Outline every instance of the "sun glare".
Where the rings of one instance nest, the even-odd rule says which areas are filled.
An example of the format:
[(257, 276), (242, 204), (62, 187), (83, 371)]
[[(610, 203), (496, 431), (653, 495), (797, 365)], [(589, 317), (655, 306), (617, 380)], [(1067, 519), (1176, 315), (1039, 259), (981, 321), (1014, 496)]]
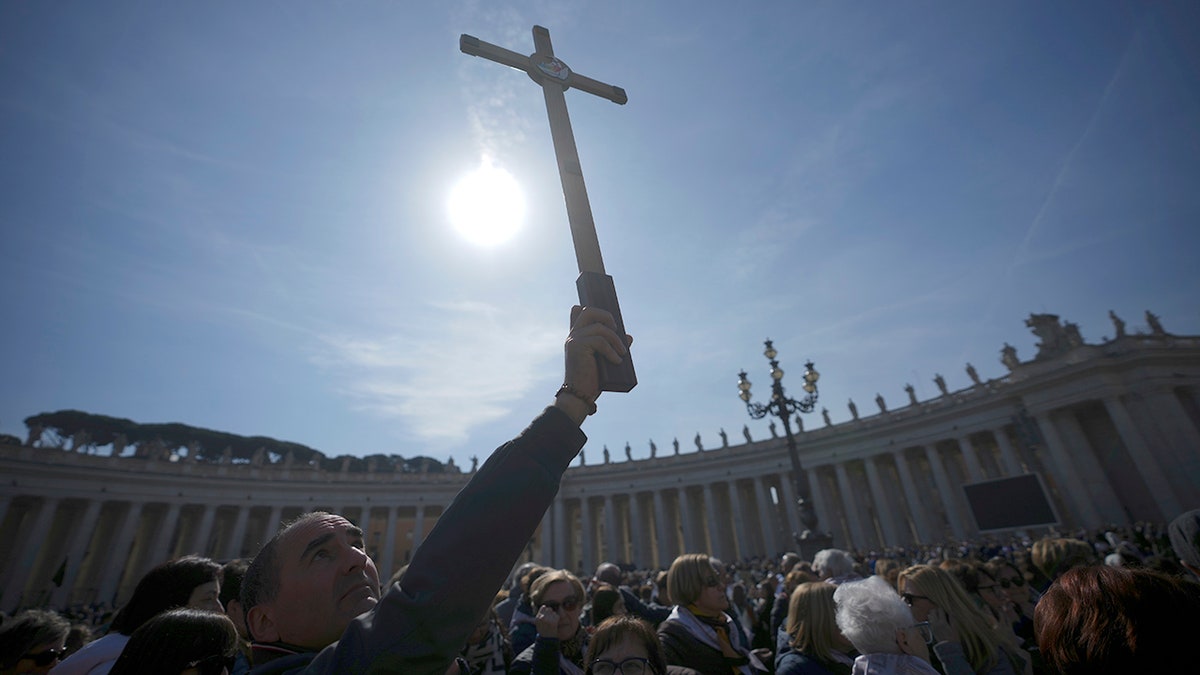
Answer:
[(524, 217), (525, 207), (524, 198), (519, 185), (509, 172), (486, 163), (458, 182), (450, 192), (448, 206), (451, 223), (460, 236), (472, 243), (481, 246), (497, 245), (510, 239), (518, 230)]

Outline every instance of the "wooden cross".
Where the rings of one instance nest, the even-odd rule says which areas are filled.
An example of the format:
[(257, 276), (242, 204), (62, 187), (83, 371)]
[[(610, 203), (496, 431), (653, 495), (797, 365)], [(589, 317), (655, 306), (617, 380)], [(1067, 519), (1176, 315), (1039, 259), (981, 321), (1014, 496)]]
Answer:
[[(604, 308), (613, 315), (620, 336), (626, 335), (612, 278), (606, 274), (566, 105), (564, 93), (567, 88), (575, 88), (624, 105), (628, 100), (623, 89), (579, 75), (554, 55), (548, 30), (540, 26), (533, 26), (535, 52), (528, 56), (485, 42), (466, 34), (460, 36), (460, 50), (468, 55), (479, 56), (524, 71), (543, 91), (580, 275), (576, 283), (581, 305)], [(637, 384), (631, 357), (627, 356), (620, 365), (614, 366), (603, 358), (598, 358), (601, 391), (628, 392)]]

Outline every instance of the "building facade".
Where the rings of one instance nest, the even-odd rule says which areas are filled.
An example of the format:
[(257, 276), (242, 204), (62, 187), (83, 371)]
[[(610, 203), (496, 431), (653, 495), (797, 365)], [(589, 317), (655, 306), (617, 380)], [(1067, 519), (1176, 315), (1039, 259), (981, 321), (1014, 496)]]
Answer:
[[(1034, 315), (1028, 324), (1042, 339), (1037, 357), (1021, 363), (1007, 345), (1002, 358), (1010, 371), (1003, 377), (982, 382), (969, 367), (973, 386), (920, 402), (911, 394), (907, 405), (838, 424), (811, 422), (796, 435), (807, 488), (820, 522), (838, 547), (864, 550), (977, 537), (981, 534), (962, 486), (1031, 473), (1039, 477), (1061, 529), (1143, 521), (1163, 522), (1200, 504), (1200, 337), (1173, 336), (1152, 323), (1153, 331), (1089, 346), (1051, 315)], [(148, 568), (178, 555), (197, 552), (220, 560), (252, 556), (281, 522), (313, 509), (337, 512), (360, 525), (383, 576), (403, 565), (471, 474), (330, 471), (311, 464), (261, 463), (95, 455), (60, 448), (0, 444), (0, 542), (0, 611), (29, 606), (124, 601)], [(527, 551), (528, 559), (586, 572), (605, 560), (663, 569), (681, 552), (706, 552), (727, 561), (774, 555), (794, 547), (793, 533), (801, 530), (786, 438), (776, 438), (680, 453), (678, 448), (651, 458), (572, 467)]]

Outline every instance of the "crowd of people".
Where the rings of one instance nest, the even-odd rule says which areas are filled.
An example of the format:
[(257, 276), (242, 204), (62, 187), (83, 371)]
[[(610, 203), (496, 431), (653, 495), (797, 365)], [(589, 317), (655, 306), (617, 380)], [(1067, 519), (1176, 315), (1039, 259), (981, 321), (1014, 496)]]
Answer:
[(629, 343), (604, 311), (575, 308), (566, 347), (565, 379), (552, 404), (519, 436), (498, 448), (451, 504), (405, 568), (384, 584), (356, 525), (336, 514), (315, 511), (284, 525), (252, 559), (220, 563), (195, 555), (164, 562), (140, 578), (130, 598), (111, 617), (100, 608), (76, 608), (77, 626), (50, 609), (25, 609), (0, 623), (0, 673), (216, 675), (322, 673), (415, 673), (435, 675), (681, 675), (1004, 674), (1144, 672), (1186, 672), (1192, 660), (1185, 640), (1200, 624), (1200, 510), (1183, 513), (1166, 528), (1141, 525), (1123, 530), (868, 552), (824, 549), (809, 561), (792, 552), (776, 558), (724, 562), (702, 551), (682, 554), (666, 569), (650, 570), (604, 562), (589, 575), (517, 561), (556, 494), (562, 474), (586, 440), (579, 426), (593, 412), (601, 389), (595, 360), (622, 361)]
[[(641, 675), (726, 674), (827, 675), (903, 673), (1016, 675), (1125, 672), (1137, 666), (1151, 672), (1183, 672), (1191, 658), (1182, 641), (1200, 627), (1200, 510), (1182, 514), (1168, 529), (1147, 526), (1042, 538), (1024, 547), (985, 542), (922, 550), (929, 558), (911, 559), (897, 549), (882, 555), (826, 549), (809, 561), (787, 552), (778, 560), (746, 560), (728, 564), (704, 553), (681, 554), (667, 570), (636, 569), (605, 562), (587, 577), (529, 562), (519, 566), (451, 649), (438, 646), (452, 638), (438, 628), (464, 622), (431, 614), (389, 637), (353, 635), (396, 619), (378, 614), (403, 611), (381, 602), (381, 584), (356, 527), (334, 514), (308, 514), (287, 527), (257, 557), (223, 564), (191, 555), (158, 565), (140, 580), (130, 598), (105, 624), (72, 623), (64, 614), (46, 609), (27, 609), (0, 624), (0, 672), (64, 675), (163, 673), (194, 675), (313, 672), (429, 672), (480, 675)], [(363, 662), (344, 656), (335, 666), (317, 665), (329, 646), (375, 638), (406, 644), (401, 659)], [(412, 595), (411, 566), (397, 574), (387, 595)], [(76, 608), (76, 617), (107, 618), (91, 608)], [(422, 599), (410, 596), (398, 604), (423, 605)], [(89, 631), (106, 633), (88, 642)], [(85, 637), (70, 640), (74, 627)]]

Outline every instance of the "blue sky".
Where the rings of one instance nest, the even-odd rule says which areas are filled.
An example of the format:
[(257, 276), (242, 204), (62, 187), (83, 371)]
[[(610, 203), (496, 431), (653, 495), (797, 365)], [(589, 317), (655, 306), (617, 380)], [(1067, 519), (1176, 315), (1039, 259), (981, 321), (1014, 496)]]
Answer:
[[(987, 379), (1005, 374), (998, 352), (1005, 341), (1031, 359), (1036, 338), (1022, 325), (1029, 312), (1051, 312), (1077, 323), (1089, 343), (1113, 334), (1109, 308), (1140, 330), (1151, 308), (1171, 333), (1200, 334), (1200, 30), (1194, 3), (847, 3), (521, 2), (113, 2), (0, 4), (0, 310), (7, 319), (0, 359), (0, 431), (24, 437), (25, 416), (69, 408), (148, 422), (173, 422), (303, 443), (328, 454), (428, 455), (465, 466), (520, 430), (549, 401), (561, 378), (561, 354), (576, 271), (542, 96), (527, 76), (458, 51), (460, 32), (529, 54), (533, 24), (549, 27), (558, 56), (578, 72), (625, 88), (625, 107), (574, 90), (566, 94), (605, 261), (617, 287), (641, 384), (630, 394), (606, 394), (586, 425), (589, 464), (629, 442), (637, 458), (678, 438), (687, 453), (697, 431), (712, 448), (722, 427), (739, 443), (743, 424), (764, 438), (768, 423), (750, 420), (736, 394), (736, 372), (745, 367), (762, 401), (769, 381), (761, 341), (773, 338), (794, 395), (807, 358), (821, 371), (820, 397), (836, 423), (848, 419), (847, 399), (869, 414), (877, 391), (898, 408), (911, 381), (921, 399), (935, 397), (937, 372), (955, 389), (967, 386), (967, 361)], [(528, 204), (523, 226), (506, 244), (484, 248), (464, 241), (447, 222), (447, 193), (486, 157), (515, 176)]]

